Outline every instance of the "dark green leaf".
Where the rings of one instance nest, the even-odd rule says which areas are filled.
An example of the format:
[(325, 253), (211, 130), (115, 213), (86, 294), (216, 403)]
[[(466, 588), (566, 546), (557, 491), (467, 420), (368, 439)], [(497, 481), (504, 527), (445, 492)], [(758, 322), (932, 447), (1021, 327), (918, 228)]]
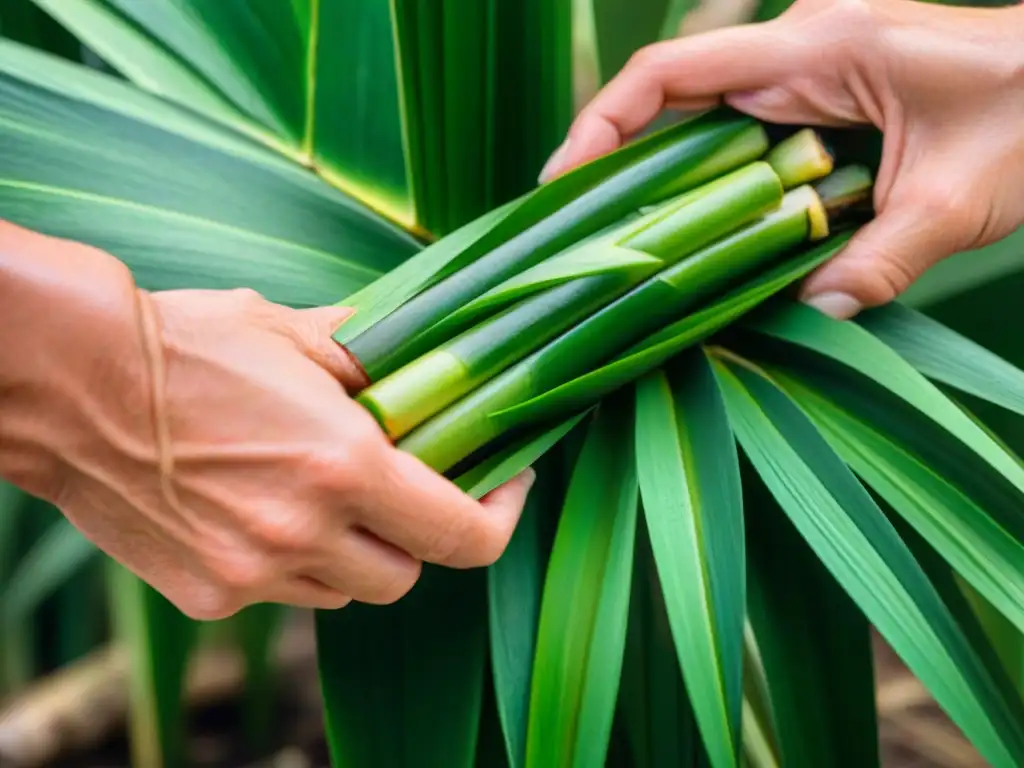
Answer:
[[(715, 367), (739, 442), (775, 498), (819, 559), (973, 743), (994, 766), (1016, 766), (1024, 759), (1024, 711), (1019, 700), (1008, 700), (972, 648), (930, 581), (878, 507), (797, 407), (764, 379), (741, 368), (729, 368), (717, 361)], [(848, 758), (856, 744), (865, 744), (864, 735), (855, 737), (842, 754), (828, 764)]]
[(0, 217), (45, 233), (81, 241), (103, 248), (127, 262), (142, 285), (153, 290), (182, 287), (253, 287), (274, 301), (301, 306), (327, 304), (363, 285), (411, 254), (417, 245), (364, 208), (276, 155), (216, 128), (112, 78), (0, 41)]
[(781, 765), (864, 766), (879, 765), (870, 629), (862, 613), (816, 556), (753, 473), (745, 485), (749, 579), (749, 614), (759, 664), (747, 671), (763, 674), (766, 702), (777, 739)]
[(891, 348), (927, 377), (1024, 415), (1024, 372), (973, 341), (929, 317), (899, 303), (892, 303), (882, 307), (865, 311), (858, 316), (857, 322)]
[(413, 590), (392, 606), (354, 604), (338, 611), (316, 612), (318, 657), (328, 740), (333, 764), (350, 768), (470, 768), (474, 766), (485, 671), (487, 615), (484, 570), (458, 571), (428, 565)]

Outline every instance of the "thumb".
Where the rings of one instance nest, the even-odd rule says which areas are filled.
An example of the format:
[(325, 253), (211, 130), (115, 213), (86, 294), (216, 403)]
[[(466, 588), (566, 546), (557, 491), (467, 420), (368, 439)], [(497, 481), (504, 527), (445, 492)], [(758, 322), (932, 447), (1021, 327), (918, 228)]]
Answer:
[(889, 205), (884, 212), (863, 227), (835, 257), (820, 267), (805, 280), (800, 292), (800, 298), (803, 302), (836, 319), (849, 319), (865, 308), (883, 305), (898, 297), (931, 266), (956, 252), (961, 238), (942, 218), (929, 215), (921, 206), (903, 203)]
[(357, 392), (367, 386), (370, 382), (358, 361), (349, 353), (347, 349), (333, 338), (333, 334), (355, 312), (351, 307), (328, 306), (301, 310), (290, 310), (285, 325), (285, 332), (303, 354), (329, 372), (351, 393)]

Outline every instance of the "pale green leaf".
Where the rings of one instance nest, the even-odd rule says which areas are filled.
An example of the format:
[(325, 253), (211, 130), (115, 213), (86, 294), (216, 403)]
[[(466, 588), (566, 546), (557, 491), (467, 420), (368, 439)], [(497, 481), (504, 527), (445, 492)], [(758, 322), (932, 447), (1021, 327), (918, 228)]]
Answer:
[(94, 545), (65, 519), (59, 518), (21, 557), (5, 584), (0, 582), (0, 622), (8, 626), (24, 622), (31, 621), (33, 612), (63, 584), (76, 575), (98, 552)]
[(658, 371), (639, 381), (637, 392), (637, 461), (645, 516), (681, 667), (686, 671), (686, 684), (711, 765), (720, 768), (740, 764), (744, 616), (746, 611), (743, 508), (736, 448), (715, 379), (702, 352), (683, 356), (666, 371)]
[(973, 341), (931, 318), (896, 302), (863, 312), (857, 318), (858, 323), (896, 352), (925, 376), (1020, 414), (1024, 415), (1024, 372)]
[(1020, 512), (1024, 498), (967, 448), (946, 432), (883, 391), (871, 391), (862, 380), (812, 370), (807, 365), (781, 370), (768, 366), (774, 377), (810, 416), (837, 453), (974, 587), (1003, 611), (1017, 627), (1024, 629), (1024, 518)]
[(919, 411), (925, 414), (966, 445), (1024, 494), (1024, 467), (1008, 454), (982, 429), (955, 404), (894, 351), (866, 330), (854, 323), (837, 321), (803, 304), (792, 303), (749, 323), (757, 331), (812, 350), (850, 367), (892, 392)]
[(148, 91), (194, 110), (233, 128), (252, 134), (260, 133), (243, 114), (194, 70), (108, 5), (98, 0), (33, 0), (37, 4), (126, 77)]
[(612, 400), (596, 413), (575, 466), (556, 535), (544, 587), (533, 674), (526, 762), (528, 768), (545, 768), (556, 765), (568, 768), (601, 768), (605, 762), (616, 703), (626, 635), (639, 492), (636, 475), (631, 403)]

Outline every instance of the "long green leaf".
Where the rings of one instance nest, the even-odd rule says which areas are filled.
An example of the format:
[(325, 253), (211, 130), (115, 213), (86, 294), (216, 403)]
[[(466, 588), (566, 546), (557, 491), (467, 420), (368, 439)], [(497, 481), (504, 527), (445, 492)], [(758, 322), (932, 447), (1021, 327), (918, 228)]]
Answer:
[(763, 675), (765, 707), (777, 737), (780, 765), (878, 766), (879, 752), (870, 630), (866, 618), (799, 534), (759, 479), (751, 472), (744, 485), (747, 529), (749, 615), (757, 659), (749, 659), (748, 673)]
[(645, 515), (681, 667), (686, 671), (687, 688), (711, 763), (716, 768), (739, 765), (742, 703), (743, 633), (746, 608), (742, 493), (735, 444), (716, 382), (704, 354), (699, 352), (685, 356), (667, 372), (657, 372), (639, 382), (637, 394), (637, 461)]
[(554, 532), (553, 523), (561, 506), (562, 484), (555, 455), (550, 455), (541, 462), (536, 483), (529, 496), (522, 516), (509, 544), (501, 558), (488, 569), (488, 605), (491, 655), (496, 703), (509, 766), (519, 768), (525, 765), (530, 692), (544, 578)]
[(915, 282), (901, 298), (902, 302), (912, 307), (933, 310), (948, 302), (960, 303), (961, 298), (974, 307), (988, 307), (985, 297), (991, 297), (993, 293), (1012, 286), (1013, 282), (1021, 277), (1024, 249), (1024, 226), (1004, 239), (986, 247), (957, 254), (929, 269), (921, 279)]
[[(82, 241), (109, 251), (126, 262), (143, 286), (153, 289), (184, 287), (253, 287), (275, 301), (300, 306), (327, 304), (368, 282), (415, 251), (415, 243), (357, 203), (272, 154), (203, 125), (201, 121), (105, 76), (0, 40), (0, 217), (45, 233)], [(149, 104), (155, 105), (152, 118), (135, 119)]]
[(795, 405), (763, 378), (716, 361), (715, 368), (739, 442), (766, 484), (804, 539), (854, 601), (993, 766), (1016, 766), (1024, 759), (1024, 711), (1019, 700), (1008, 700), (973, 650), (930, 581), (872, 499)]
[(593, 246), (573, 249), (546, 260), (506, 281), (465, 305), (433, 328), (430, 333), (448, 336), (444, 329), (449, 323), (454, 326), (468, 325), (516, 301), (527, 297), (545, 289), (582, 277), (610, 273), (645, 274), (662, 263), (659, 259), (634, 249), (612, 245), (594, 244)]
[(398, 602), (387, 606), (354, 604), (338, 611), (318, 611), (316, 616), (318, 659), (328, 741), (333, 765), (349, 768), (470, 768), (474, 766), (485, 671), (487, 612), (485, 604), (486, 588), (483, 570), (463, 571), (427, 566), (415, 588)]
[(855, 323), (837, 321), (805, 305), (793, 303), (752, 322), (752, 327), (759, 332), (805, 347), (847, 365), (893, 393), (929, 417), (970, 448), (1024, 494), (1024, 468), (955, 404), (888, 346)]
[(925, 376), (1020, 414), (1024, 416), (1024, 372), (970, 339), (927, 316), (896, 302), (866, 311), (857, 316), (858, 323), (896, 352)]
[(340, 2), (336, 0), (307, 0), (315, 16), (315, 92), (312, 109), (313, 120), (306, 136), (312, 147), (316, 164), (327, 177), (407, 227), (415, 227), (422, 219), (414, 198), (406, 135), (401, 87), (399, 76), (399, 57), (407, 52), (396, 50), (395, 19), (392, 14), (393, 2)]
[[(707, 308), (699, 310), (664, 328), (608, 364), (553, 388), (536, 397), (494, 412), (490, 416), (503, 429), (556, 417), (589, 405), (627, 383), (656, 368), (681, 351), (707, 338), (758, 306), (776, 293), (805, 275), (832, 256), (847, 239), (849, 235), (841, 235), (805, 252), (749, 281)], [(529, 363), (530, 358), (519, 365)]]
[(0, 582), (0, 622), (5, 626), (11, 626), (32, 620), (32, 613), (64, 583), (70, 579), (94, 557), (99, 554), (95, 546), (64, 518), (59, 518), (21, 557), (6, 583)]
[(526, 765), (535, 768), (557, 765), (569, 768), (604, 767), (616, 704), (625, 642), (639, 491), (636, 476), (632, 414), (629, 401), (612, 401), (599, 410), (590, 426), (569, 487), (545, 581), (533, 674)]
[(199, 112), (223, 124), (253, 136), (265, 135), (265, 131), (259, 128), (186, 63), (182, 61), (109, 5), (97, 0), (34, 0), (37, 5), (66, 27), (77, 37), (129, 79), (152, 93)]
[(765, 367), (809, 415), (838, 454), (971, 584), (1003, 611), (1015, 625), (1024, 629), (1024, 516), (1020, 512), (1024, 498), (966, 447), (923, 416), (855, 376), (842, 376), (838, 371), (819, 371), (807, 364), (779, 369), (770, 365)]
[(191, 764), (186, 735), (184, 688), (188, 663), (197, 635), (198, 623), (185, 616), (161, 595), (113, 560), (108, 560), (110, 599), (116, 641), (127, 647), (130, 659), (129, 694), (129, 731), (133, 764), (156, 768), (184, 768)]
[(586, 415), (585, 411), (548, 429), (535, 431), (488, 457), (477, 465), (456, 478), (453, 482), (474, 498), (479, 498), (511, 479), (530, 466), (558, 444)]
[(707, 759), (700, 738), (672, 634), (663, 591), (656, 569), (648, 527), (641, 515), (636, 546), (619, 708), (624, 720), (632, 761), (632, 768), (660, 768), (665, 765), (687, 768), (705, 765)]
[(1009, 699), (1020, 698), (1020, 632), (1010, 625), (1003, 625), (1013, 633), (1010, 647), (1017, 655), (1012, 664), (1005, 665), (999, 654), (1000, 649), (994, 643), (991, 634), (987, 633), (983, 617), (978, 614), (975, 594), (965, 587), (949, 564), (920, 536), (905, 522), (894, 515), (890, 515), (898, 532), (937, 589), (978, 656), (986, 666), (990, 674), (1000, 687), (1004, 696)]

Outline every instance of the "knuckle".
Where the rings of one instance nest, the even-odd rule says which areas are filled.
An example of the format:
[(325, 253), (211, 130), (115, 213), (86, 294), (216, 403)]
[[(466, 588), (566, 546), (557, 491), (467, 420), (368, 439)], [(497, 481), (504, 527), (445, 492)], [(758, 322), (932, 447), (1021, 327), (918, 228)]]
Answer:
[(626, 66), (634, 70), (655, 70), (662, 66), (666, 60), (666, 46), (662, 43), (653, 43), (642, 47), (633, 52), (627, 61)]
[(171, 601), (184, 615), (193, 620), (207, 622), (228, 619), (243, 608), (241, 601), (232, 598), (228, 592), (214, 585), (210, 585), (205, 588)]
[(252, 532), (263, 545), (273, 551), (303, 551), (308, 549), (317, 541), (316, 519), (315, 515), (305, 515), (292, 510), (284, 510), (281, 514), (261, 516), (251, 523)]
[(890, 302), (906, 291), (915, 280), (917, 276), (913, 270), (905, 263), (904, 259), (888, 252), (880, 253), (878, 268), (874, 274), (874, 279), (868, 289), (866, 299), (868, 304), (878, 306)]
[(262, 304), (265, 300), (262, 294), (254, 289), (249, 287), (240, 287), (231, 289), (230, 294), (233, 299), (241, 304), (245, 305)]
[(456, 567), (483, 567), (492, 565), (500, 558), (507, 546), (510, 536), (495, 521), (483, 516), (464, 518), (462, 523), (447, 530), (444, 535), (437, 540), (434, 547), (436, 556), (442, 559), (437, 562), (443, 562)]
[(366, 601), (373, 604), (386, 605), (395, 603), (409, 593), (418, 581), (422, 570), (422, 564), (417, 561), (411, 561), (408, 567), (392, 569), (388, 576), (377, 585)]
[(352, 602), (352, 598), (341, 594), (338, 594), (322, 598), (319, 608), (323, 610), (339, 610), (347, 606)]
[(343, 441), (329, 447), (310, 452), (303, 458), (308, 479), (315, 487), (326, 488), (333, 492), (354, 493), (364, 491), (373, 480), (375, 468), (381, 464), (383, 447), (387, 445), (375, 423), (368, 424), (355, 419), (346, 428)]
[(242, 552), (227, 556), (216, 556), (208, 557), (208, 567), (214, 583), (224, 591), (232, 594), (249, 592), (263, 586), (271, 575), (272, 570), (263, 556), (254, 552)]

